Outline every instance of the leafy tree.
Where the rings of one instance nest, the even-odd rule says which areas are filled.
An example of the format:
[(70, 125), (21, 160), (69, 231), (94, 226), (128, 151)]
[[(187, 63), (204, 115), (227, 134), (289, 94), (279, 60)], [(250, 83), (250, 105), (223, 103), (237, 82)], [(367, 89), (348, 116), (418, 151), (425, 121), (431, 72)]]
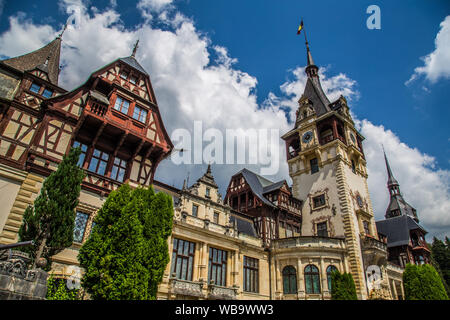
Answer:
[(345, 273), (341, 274), (338, 270), (331, 273), (331, 300), (357, 300), (356, 287), (352, 275), (349, 273)]
[(89, 238), (81, 248), (78, 257), (81, 266), (86, 270), (82, 280), (82, 285), (93, 299), (124, 300), (140, 300), (155, 299), (158, 285), (162, 281), (163, 273), (169, 260), (167, 240), (172, 231), (173, 213), (172, 198), (168, 195), (160, 192), (156, 194), (152, 187), (146, 188), (139, 187), (133, 190), (128, 184), (123, 184), (120, 188), (110, 193), (95, 219), (96, 224)]
[(81, 183), (84, 177), (84, 173), (82, 169), (77, 166), (78, 159), (81, 152), (79, 148), (71, 149), (68, 155), (64, 156), (56, 171), (52, 172), (45, 180), (39, 195), (36, 199), (33, 206), (30, 206), (25, 210), (23, 222), (19, 231), (19, 237), (21, 241), (25, 241), (34, 240), (34, 246), (23, 247), (22, 250), (29, 253), (34, 267), (42, 256), (48, 261), (44, 270), (50, 270), (51, 266), (51, 261), (50, 257), (58, 253), (72, 244), (75, 215), (75, 209), (78, 204), (78, 200), (81, 188)]
[(406, 300), (449, 300), (447, 295), (440, 277), (432, 265), (428, 264), (420, 265), (407, 264), (407, 265), (403, 274), (403, 282)]
[(444, 281), (444, 285), (446, 288), (447, 293), (449, 293), (450, 281), (450, 249), (448, 239), (446, 236), (446, 243), (434, 237), (433, 242), (431, 246), (432, 254), (432, 260), (437, 271), (443, 277)]
[(79, 300), (78, 296), (79, 290), (75, 289), (69, 290), (66, 285), (66, 281), (63, 279), (51, 277), (47, 281), (47, 291), (46, 300)]

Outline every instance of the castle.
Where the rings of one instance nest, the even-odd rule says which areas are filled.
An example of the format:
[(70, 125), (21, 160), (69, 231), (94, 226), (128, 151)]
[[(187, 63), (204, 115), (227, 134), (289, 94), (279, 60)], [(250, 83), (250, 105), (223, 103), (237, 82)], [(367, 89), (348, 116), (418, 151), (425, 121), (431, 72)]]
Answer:
[(385, 221), (375, 222), (367, 181), (366, 161), (362, 143), (364, 138), (356, 129), (344, 96), (330, 103), (321, 86), (318, 70), (307, 43), (307, 83), (300, 99), (294, 128), (283, 135), (292, 187), (285, 180), (273, 182), (245, 168), (232, 176), (224, 199), (220, 194), (211, 167), (191, 186), (184, 184), (180, 190), (153, 179), (157, 165), (173, 151), (173, 145), (166, 131), (149, 75), (136, 59), (137, 42), (131, 56), (118, 59), (92, 73), (85, 83), (70, 92), (58, 86), (59, 64), (62, 39), (61, 35), (42, 48), (24, 55), (0, 61), (0, 185), (3, 191), (0, 195), (0, 244), (16, 243), (24, 212), (38, 195), (43, 181), (55, 168), (72, 146), (79, 146), (82, 151), (78, 165), (86, 171), (75, 219), (74, 244), (53, 257), (52, 272), (56, 277), (69, 277), (72, 265), (78, 265), (77, 257), (78, 249), (89, 236), (95, 216), (110, 192), (126, 182), (133, 186), (152, 184), (156, 190), (170, 194), (174, 200), (174, 226), (169, 242), (169, 253), (171, 257), (158, 292), (158, 299), (330, 299), (331, 272), (335, 270), (352, 273), (359, 299), (399, 299), (403, 298), (402, 273), (406, 262), (429, 263), (429, 252), (423, 237), (426, 232), (418, 223), (416, 211), (404, 201), (386, 158), (391, 199)]

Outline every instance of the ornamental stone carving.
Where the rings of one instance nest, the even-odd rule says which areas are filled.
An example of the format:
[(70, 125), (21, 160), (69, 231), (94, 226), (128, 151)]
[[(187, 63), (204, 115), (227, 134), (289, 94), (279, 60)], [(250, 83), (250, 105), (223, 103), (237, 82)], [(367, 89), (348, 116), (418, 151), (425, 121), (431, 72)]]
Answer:
[(210, 299), (225, 300), (235, 300), (236, 298), (237, 292), (237, 288), (233, 287), (233, 288), (218, 286), (211, 284), (209, 286), (208, 298)]

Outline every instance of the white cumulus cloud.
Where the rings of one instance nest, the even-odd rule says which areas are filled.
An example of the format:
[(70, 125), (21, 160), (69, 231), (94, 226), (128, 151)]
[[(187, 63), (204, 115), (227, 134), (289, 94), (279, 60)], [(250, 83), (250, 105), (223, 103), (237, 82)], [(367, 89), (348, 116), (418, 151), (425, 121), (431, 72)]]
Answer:
[[(140, 1), (138, 7), (144, 20), (131, 27), (125, 27), (114, 5), (103, 10), (88, 8), (82, 1), (66, 0), (59, 3), (68, 16), (69, 25), (63, 37), (62, 60), (63, 67), (60, 77), (60, 83), (66, 90), (72, 90), (82, 84), (92, 72), (121, 57), (130, 56), (135, 40), (140, 39), (137, 59), (150, 75), (164, 123), (169, 135), (178, 128), (184, 128), (192, 134), (194, 121), (202, 121), (203, 132), (212, 127), (225, 135), (225, 129), (278, 129), (280, 136), (293, 128), (292, 120), (297, 108), (297, 102), (303, 92), (306, 81), (304, 67), (294, 68), (290, 73), (292, 79), (280, 85), (281, 96), (270, 93), (262, 105), (258, 105), (256, 91), (257, 79), (243, 70), (235, 69), (236, 58), (230, 56), (225, 47), (211, 43), (210, 39), (197, 30), (193, 21), (175, 11), (171, 0)], [(377, 219), (382, 219), (388, 202), (385, 167), (380, 143), (384, 144), (393, 170), (407, 201), (417, 209), (422, 223), (432, 233), (449, 236), (449, 171), (435, 169), (435, 159), (403, 143), (394, 133), (367, 120), (356, 121), (366, 139), (364, 143), (369, 173), (369, 187)], [(63, 26), (35, 25), (22, 14), (9, 18), (10, 28), (0, 35), (0, 56), (15, 56), (37, 49), (52, 40)], [(356, 81), (344, 74), (330, 75), (329, 68), (320, 67), (320, 75), (323, 88), (332, 102), (342, 94), (354, 105), (359, 96)], [(189, 173), (191, 184), (205, 172), (207, 163), (200, 165), (176, 165), (166, 159), (158, 167), (156, 178), (168, 184), (180, 187)], [(213, 165), (213, 173), (223, 194), (232, 175), (245, 166), (243, 165)], [(267, 177), (275, 181), (285, 179), (289, 180), (283, 141), (279, 138), (274, 145), (279, 151), (278, 159), (280, 164), (278, 174)], [(151, 25), (148, 14), (155, 14), (165, 25), (164, 30)], [(257, 172), (261, 165), (244, 165)]]
[(435, 50), (429, 54), (421, 58), (425, 65), (415, 68), (414, 72), (410, 79), (405, 84), (409, 84), (423, 74), (429, 82), (435, 83), (439, 78), (450, 79), (450, 14), (440, 24), (441, 28), (435, 39)]

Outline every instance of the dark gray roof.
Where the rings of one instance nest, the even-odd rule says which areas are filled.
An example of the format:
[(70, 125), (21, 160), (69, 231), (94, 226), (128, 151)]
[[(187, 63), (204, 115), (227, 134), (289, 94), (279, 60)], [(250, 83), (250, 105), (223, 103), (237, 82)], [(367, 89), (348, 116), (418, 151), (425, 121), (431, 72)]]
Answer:
[(57, 37), (56, 39), (49, 43), (45, 46), (39, 49), (29, 53), (20, 56), (7, 59), (2, 61), (3, 63), (12, 67), (22, 72), (34, 70), (35, 68), (39, 67), (39, 69), (44, 71), (48, 74), (49, 82), (55, 85), (58, 85), (59, 67), (60, 58), (61, 42), (61, 38)]
[(386, 211), (386, 216), (384, 216), (388, 219), (392, 218), (393, 214), (392, 213), (397, 210), (399, 210), (401, 215), (409, 216), (414, 219), (418, 221), (419, 221), (417, 215), (416, 210), (404, 200), (401, 194), (396, 194), (398, 195), (392, 195), (390, 198), (390, 202)]
[(230, 217), (230, 222), (235, 223), (237, 224), (237, 228), (238, 232), (246, 234), (254, 237), (258, 237), (252, 220), (236, 215), (231, 214)]
[(128, 56), (130, 57), (120, 58), (119, 60), (127, 64), (137, 70), (148, 76), (148, 74), (145, 70), (137, 61), (134, 56)]
[(309, 99), (312, 103), (312, 105), (317, 116), (319, 116), (329, 111), (330, 111), (329, 105), (330, 103), (329, 99), (326, 96), (322, 88), (318, 75), (317, 76), (309, 77), (308, 78), (303, 95), (305, 97)]
[(414, 219), (409, 216), (403, 216), (394, 217), (376, 222), (376, 227), (379, 232), (387, 237), (387, 247), (394, 247), (404, 245), (408, 245), (410, 238), (410, 231), (416, 229), (421, 229), (425, 233), (427, 233), (425, 229), (417, 223)]
[(270, 192), (281, 188), (286, 182), (285, 180), (281, 180), (281, 181), (274, 183), (263, 188), (263, 194), (269, 193)]
[(249, 185), (255, 195), (266, 204), (272, 207), (275, 207), (269, 200), (265, 198), (264, 193), (264, 188), (270, 186), (274, 184), (273, 182), (245, 168), (236, 174), (242, 173), (243, 176), (246, 181)]

